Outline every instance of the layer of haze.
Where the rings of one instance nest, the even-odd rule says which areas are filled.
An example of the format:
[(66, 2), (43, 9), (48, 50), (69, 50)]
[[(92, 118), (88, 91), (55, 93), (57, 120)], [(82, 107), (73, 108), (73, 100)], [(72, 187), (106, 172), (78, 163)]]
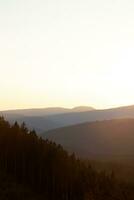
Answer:
[(39, 107), (58, 106), (71, 107), (81, 105), (86, 105), (93, 106), (97, 108), (102, 108), (133, 104), (134, 102), (134, 0), (93, 0), (31, 0), (0, 0), (0, 109)]

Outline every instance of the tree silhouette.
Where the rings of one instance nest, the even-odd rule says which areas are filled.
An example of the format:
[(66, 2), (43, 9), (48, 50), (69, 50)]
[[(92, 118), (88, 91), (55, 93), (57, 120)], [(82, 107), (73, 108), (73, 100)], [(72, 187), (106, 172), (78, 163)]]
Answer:
[[(35, 130), (29, 131), (24, 122), (20, 126), (16, 121), (12, 126), (0, 116), (0, 171), (9, 175), (13, 176), (17, 183), (27, 186), (31, 190), (35, 192), (33, 193), (39, 194), (44, 198), (48, 200), (89, 200), (111, 200), (116, 199), (123, 200), (126, 189), (125, 185), (121, 186), (116, 180), (114, 174), (108, 175), (104, 172), (99, 173), (95, 170), (88, 164), (76, 158), (74, 154), (70, 155), (59, 145), (47, 140), (37, 137)], [(127, 197), (129, 200), (129, 195)]]

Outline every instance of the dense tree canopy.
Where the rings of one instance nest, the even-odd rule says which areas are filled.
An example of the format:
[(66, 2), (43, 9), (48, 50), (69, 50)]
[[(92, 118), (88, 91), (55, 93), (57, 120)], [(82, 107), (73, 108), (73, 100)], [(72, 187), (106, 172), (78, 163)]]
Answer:
[[(43, 199), (52, 200), (108, 200), (119, 199), (117, 200), (133, 199), (132, 192), (134, 188), (128, 189), (124, 184), (122, 185), (117, 182), (113, 174), (108, 175), (104, 172), (99, 173), (92, 169), (90, 165), (83, 162), (75, 158), (75, 155), (69, 155), (61, 146), (51, 142), (38, 137), (37, 136), (35, 131), (29, 131), (26, 127), (24, 122), (20, 127), (16, 121), (12, 127), (2, 116), (0, 119), (0, 171), (7, 174), (12, 176), (17, 183), (25, 186), (31, 190), (35, 193), (41, 195)], [(0, 186), (1, 188), (1, 181)]]

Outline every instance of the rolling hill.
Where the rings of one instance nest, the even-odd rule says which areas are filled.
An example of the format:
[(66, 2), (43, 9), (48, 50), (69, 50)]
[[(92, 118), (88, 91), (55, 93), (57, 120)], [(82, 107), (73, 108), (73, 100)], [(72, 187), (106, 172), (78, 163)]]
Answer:
[(109, 120), (93, 122), (76, 125), (68, 127), (61, 128), (46, 132), (42, 135), (43, 138), (47, 138), (59, 144), (63, 145), (64, 148), (70, 152), (75, 152), (77, 156), (85, 158), (96, 159), (117, 159), (115, 160), (122, 159), (134, 159), (134, 119), (121, 119), (115, 120), (117, 119), (113, 120)]
[(8, 110), (6, 111), (0, 111), (0, 113), (6, 116), (10, 116), (9, 117), (13, 115), (14, 116), (37, 116), (35, 117), (40, 116), (46, 116), (59, 114), (68, 113), (77, 112), (81, 112), (95, 110), (93, 107), (85, 106), (78, 106), (80, 107), (68, 108), (57, 107), (41, 108), (25, 109)]
[(25, 122), (29, 128), (33, 128), (39, 133), (58, 128), (82, 123), (89, 122), (106, 120), (124, 118), (134, 118), (134, 105), (130, 106), (116, 108), (101, 110), (94, 110), (93, 108), (89, 107), (77, 107), (73, 109), (56, 108), (38, 109), (22, 110), (8, 111), (4, 111), (0, 112), (1, 116), (2, 115), (8, 120), (12, 123), (15, 121), (21, 122)]

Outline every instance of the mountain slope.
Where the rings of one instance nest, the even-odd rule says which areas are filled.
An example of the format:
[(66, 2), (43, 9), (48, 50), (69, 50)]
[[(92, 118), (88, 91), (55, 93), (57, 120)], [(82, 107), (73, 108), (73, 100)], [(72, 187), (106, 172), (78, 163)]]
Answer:
[[(100, 121), (109, 119), (130, 118), (134, 118), (134, 106), (128, 106), (126, 107), (122, 107), (109, 109), (101, 110), (93, 110), (81, 112), (78, 112), (79, 109), (79, 111), (84, 109), (84, 107), (81, 107), (72, 109), (71, 108), (68, 113), (52, 114), (47, 114), (39, 116), (35, 115), (30, 116), (30, 113), (25, 116), (26, 115), (22, 116), (17, 110), (17, 113), (7, 112), (2, 112), (1, 115), (2, 115), (12, 123), (13, 122), (16, 120), (20, 122), (24, 121), (27, 125), (29, 128), (33, 128), (39, 133), (58, 128), (87, 122)], [(73, 110), (73, 112), (70, 112), (70, 110), (72, 111)]]
[(119, 184), (115, 179), (111, 173), (109, 174), (97, 171), (92, 168), (90, 164), (82, 161), (75, 158), (75, 155), (69, 155), (61, 146), (54, 143), (50, 141), (39, 138), (34, 131), (29, 131), (25, 125), (19, 126), (17, 122), (12, 126), (0, 116), (0, 200), (22, 200), (26, 199), (55, 200), (86, 200), (90, 199), (97, 200), (115, 200), (113, 199), (123, 200), (124, 195), (127, 191), (127, 200), (132, 200), (134, 196), (133, 185), (129, 186), (129, 194), (128, 192), (128, 188), (125, 183)]
[(64, 148), (71, 152), (75, 152), (77, 156), (87, 157), (92, 159), (101, 158), (107, 158), (111, 159), (115, 158), (116, 159), (120, 158), (127, 159), (134, 157), (134, 119), (120, 119), (116, 120), (110, 120), (87, 123), (62, 128), (50, 131), (47, 132), (42, 135), (42, 137), (47, 138), (59, 144), (63, 145)]
[[(90, 122), (98, 120), (100, 121), (105, 120), (111, 119), (126, 118), (134, 118), (134, 106), (129, 106), (125, 107), (122, 107), (110, 109), (100, 110), (95, 110), (77, 113), (69, 113), (61, 114), (48, 117), (53, 121), (58, 122), (64, 126), (74, 125), (77, 124), (86, 122)], [(56, 128), (58, 128), (57, 126)]]
[[(43, 130), (49, 130), (57, 128), (55, 127), (60, 127), (63, 125), (59, 123), (61, 122), (57, 122), (52, 119), (50, 119), (46, 117), (38, 116), (39, 117), (35, 116), (31, 117), (25, 116), (21, 117), (20, 117), (16, 119), (16, 121), (20, 124), (23, 124), (21, 123), (25, 122), (29, 129), (35, 129), (38, 133), (39, 134), (43, 132), (45, 131)], [(10, 119), (10, 121), (9, 119), (10, 123), (14, 123), (15, 119), (14, 121), (14, 119)]]

